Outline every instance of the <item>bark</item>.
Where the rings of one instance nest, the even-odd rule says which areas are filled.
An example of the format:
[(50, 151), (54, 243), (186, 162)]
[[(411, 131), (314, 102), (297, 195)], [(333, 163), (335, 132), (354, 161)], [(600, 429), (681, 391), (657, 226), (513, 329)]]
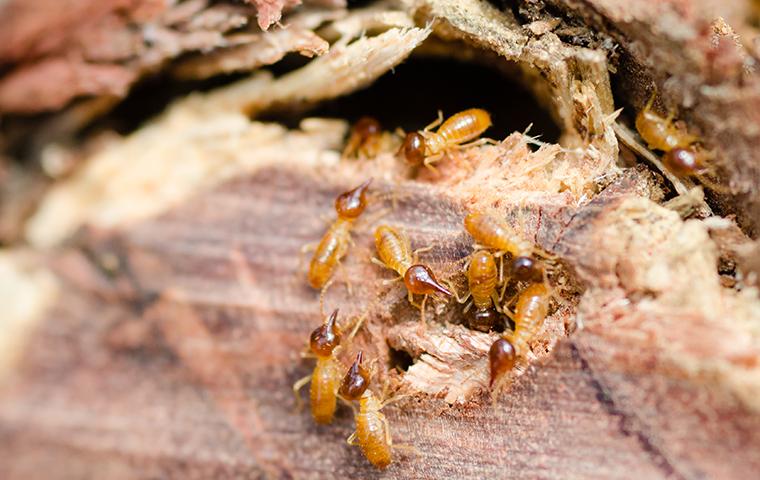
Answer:
[[(47, 478), (243, 478), (434, 478), (748, 478), (760, 469), (760, 302), (756, 286), (758, 244), (750, 241), (757, 181), (754, 53), (740, 42), (753, 35), (750, 6), (730, 1), (717, 22), (707, 2), (527, 1), (501, 8), (477, 1), (432, 0), (410, 4), (383, 3), (346, 11), (334, 4), (286, 14), (287, 29), (238, 31), (254, 14), (240, 4), (181, 2), (170, 7), (134, 2), (121, 5), (120, 24), (151, 22), (171, 34), (173, 48), (145, 47), (114, 55), (125, 28), (110, 28), (97, 46), (105, 60), (74, 65), (127, 69), (132, 76), (119, 91), (106, 90), (112, 106), (150, 66), (177, 78), (203, 78), (277, 62), (291, 49), (317, 55), (304, 66), (278, 76), (263, 71), (222, 87), (181, 97), (127, 136), (102, 135), (95, 141), (46, 142), (39, 160), (52, 179), (29, 217), (17, 206), (3, 227), (24, 240), (0, 253), (0, 303), (7, 305), (0, 342), (0, 477), (22, 479), (43, 475)], [(441, 56), (490, 65), (521, 81), (552, 114), (563, 132), (558, 145), (516, 131), (497, 143), (453, 152), (432, 171), (410, 168), (394, 156), (401, 138), (387, 131), (376, 158), (340, 159), (348, 124), (344, 119), (304, 118), (306, 109), (364, 88), (412, 55)], [(461, 222), (471, 209), (486, 209), (506, 220), (553, 259), (549, 280), (555, 291), (548, 318), (531, 345), (527, 366), (510, 373), (504, 388), (492, 394), (488, 386), (488, 349), (499, 334), (470, 329), (467, 315), (456, 301), (429, 303), (424, 323), (390, 273), (372, 264), (374, 227), (384, 222), (405, 231), (416, 248), (431, 246), (420, 258), (461, 293), (467, 288), (461, 268), (474, 247)], [(298, 411), (290, 387), (313, 367), (298, 355), (322, 318), (319, 294), (307, 286), (301, 246), (321, 238), (336, 195), (373, 176), (370, 207), (357, 223), (349, 252), (324, 298), (325, 310), (340, 307), (342, 323), (366, 314), (365, 324), (339, 357), (346, 367), (359, 348), (375, 363), (372, 389), (405, 397), (385, 408), (394, 442), (416, 448), (397, 451), (387, 472), (376, 472), (345, 439), (354, 430), (351, 410), (341, 407), (333, 425), (316, 427), (307, 411)], [(734, 195), (714, 195), (670, 174), (630, 129), (630, 112), (616, 113), (616, 107), (643, 105), (654, 81), (663, 100), (716, 151), (729, 173)], [(96, 43), (73, 40), (98, 31), (88, 23), (52, 16), (63, 24), (58, 43), (40, 43), (38, 31), (14, 16), (16, 42), (0, 42), (7, 73), (0, 80), (0, 109), (16, 101), (19, 112), (61, 107), (76, 96), (104, 94), (85, 81), (44, 87), (20, 76), (77, 51), (93, 58)], [(111, 107), (79, 103), (27, 128), (35, 135), (52, 121), (58, 132), (77, 131)], [(295, 112), (300, 121), (290, 129), (264, 118), (273, 112)], [(88, 18), (111, 14), (115, 2), (104, 2)], [(45, 90), (34, 98), (15, 95), (27, 87)], [(728, 207), (739, 217), (711, 215)], [(0, 180), (8, 186), (17, 164)]]

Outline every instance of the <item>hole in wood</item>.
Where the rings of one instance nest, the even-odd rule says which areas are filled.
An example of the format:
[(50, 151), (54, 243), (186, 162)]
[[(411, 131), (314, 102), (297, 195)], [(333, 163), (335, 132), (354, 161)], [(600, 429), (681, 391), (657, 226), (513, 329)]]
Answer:
[(301, 118), (305, 116), (342, 118), (352, 123), (366, 114), (377, 118), (386, 129), (391, 130), (400, 127), (407, 131), (419, 129), (434, 120), (440, 108), (446, 117), (469, 108), (483, 108), (491, 114), (494, 125), (485, 133), (488, 137), (501, 139), (515, 131), (523, 131), (531, 124), (531, 135), (538, 136), (545, 142), (556, 142), (560, 135), (560, 130), (548, 111), (541, 107), (531, 93), (515, 80), (496, 69), (482, 64), (451, 59), (423, 57), (410, 59), (382, 77), (365, 89), (321, 104), (307, 111), (274, 111), (258, 116), (258, 120), (279, 122), (291, 128), (297, 128)]
[(393, 370), (394, 369), (406, 372), (410, 366), (414, 364), (414, 360), (412, 356), (406, 351), (400, 350), (395, 349), (389, 345), (388, 347), (389, 349), (389, 369)]

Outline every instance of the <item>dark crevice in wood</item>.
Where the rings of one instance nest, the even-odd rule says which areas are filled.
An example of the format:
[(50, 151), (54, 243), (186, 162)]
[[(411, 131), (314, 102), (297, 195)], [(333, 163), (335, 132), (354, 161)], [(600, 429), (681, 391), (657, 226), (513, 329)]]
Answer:
[(403, 350), (396, 349), (388, 345), (389, 352), (388, 356), (389, 360), (389, 367), (391, 370), (395, 369), (401, 371), (408, 371), (409, 367), (413, 365), (415, 361), (413, 357), (407, 352)]
[(297, 128), (302, 116), (331, 117), (345, 119), (353, 122), (366, 115), (376, 117), (386, 129), (392, 130), (398, 127), (408, 130), (419, 129), (434, 120), (437, 111), (441, 110), (447, 116), (462, 110), (475, 107), (484, 108), (491, 113), (494, 125), (485, 134), (493, 138), (504, 138), (514, 131), (523, 131), (532, 123), (531, 134), (547, 142), (557, 142), (561, 132), (549, 113), (538, 104), (532, 94), (518, 83), (493, 68), (478, 64), (450, 59), (415, 57), (381, 77), (369, 87), (349, 95), (320, 104), (307, 111), (274, 111), (257, 116), (257, 120), (279, 122), (291, 128)]

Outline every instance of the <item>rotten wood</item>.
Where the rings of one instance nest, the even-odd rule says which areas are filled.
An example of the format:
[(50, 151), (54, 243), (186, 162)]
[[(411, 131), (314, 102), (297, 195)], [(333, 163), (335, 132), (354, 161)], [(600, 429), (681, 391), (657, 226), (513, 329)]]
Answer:
[[(259, 477), (270, 478), (493, 478), (748, 478), (760, 470), (760, 301), (756, 287), (756, 247), (730, 217), (707, 217), (701, 190), (666, 174), (667, 181), (641, 165), (619, 164), (616, 131), (626, 131), (615, 107), (640, 105), (654, 83), (662, 93), (660, 107), (679, 106), (679, 114), (719, 152), (739, 196), (730, 201), (746, 231), (751, 229), (758, 182), (754, 156), (756, 77), (750, 70), (757, 53), (741, 41), (755, 34), (741, 1), (728, 2), (722, 22), (711, 17), (710, 2), (525, 2), (504, 9), (476, 0), (431, 0), (344, 10), (340, 2), (321, 2), (319, 9), (296, 9), (283, 19), (288, 28), (262, 32), (288, 2), (257, 2), (260, 28), (248, 28), (254, 11), (245, 5), (191, 0), (172, 4), (79, 1), (68, 15), (53, 15), (59, 28), (49, 42), (12, 0), (14, 24), (0, 48), (0, 110), (29, 112), (61, 108), (80, 95), (96, 96), (51, 118), (73, 133), (115, 105), (141, 76), (166, 68), (177, 76), (202, 77), (257, 68), (297, 49), (319, 57), (280, 77), (264, 72), (217, 89), (180, 98), (145, 125), (125, 137), (106, 134), (98, 148), (58, 147), (48, 130), (38, 134), (43, 170), (54, 179), (30, 219), (19, 213), (1, 227), (34, 246), (0, 253), (0, 303), (14, 305), (4, 316), (0, 352), (0, 477), (39, 477), (40, 465), (56, 464), (45, 478)], [(257, 118), (267, 112), (315, 105), (365, 87), (414, 53), (482, 61), (517, 76), (554, 115), (563, 135), (558, 145), (515, 132), (494, 144), (452, 153), (433, 172), (411, 169), (393, 156), (400, 138), (391, 133), (377, 158), (340, 162), (346, 121), (303, 117), (293, 129)], [(443, 278), (464, 290), (461, 268), (472, 248), (461, 219), (472, 208), (489, 209), (556, 258), (550, 281), (558, 293), (545, 324), (531, 345), (527, 370), (514, 372), (494, 402), (487, 387), (487, 350), (497, 334), (471, 330), (457, 302), (431, 304), (424, 325), (399, 284), (384, 284), (391, 274), (371, 264), (373, 227), (382, 221), (404, 229), (416, 247), (434, 247), (422, 257)], [(345, 365), (358, 348), (377, 361), (375, 389), (387, 382), (395, 393), (409, 396), (387, 409), (395, 442), (416, 446), (417, 454), (398, 452), (387, 473), (376, 472), (344, 441), (353, 429), (349, 410), (342, 408), (333, 426), (315, 427), (307, 411), (297, 411), (289, 387), (312, 367), (298, 356), (309, 333), (322, 319), (318, 294), (305, 284), (300, 248), (322, 235), (335, 195), (371, 176), (375, 196), (335, 283), (324, 297), (326, 308), (340, 307), (344, 321), (365, 313), (368, 320), (342, 358)], [(93, 69), (119, 74), (83, 78), (78, 72)], [(637, 153), (666, 173), (655, 156), (639, 149)], [(716, 121), (715, 111), (730, 116), (725, 127)], [(669, 185), (684, 195), (666, 201)], [(84, 11), (87, 22), (71, 20)], [(623, 139), (635, 149), (635, 135)]]
[[(401, 287), (384, 290), (379, 283), (387, 274), (366, 261), (372, 242), (370, 226), (360, 227), (344, 270), (355, 281), (353, 297), (338, 285), (328, 294), (329, 307), (340, 306), (346, 317), (370, 309), (370, 318), (353, 348), (364, 348), (411, 398), (387, 408), (395, 441), (418, 447), (418, 455), (399, 455), (386, 474), (374, 473), (358, 451), (343, 442), (352, 429), (351, 413), (343, 408), (332, 426), (315, 427), (307, 411), (296, 411), (289, 385), (308, 371), (310, 364), (297, 357), (309, 331), (320, 322), (318, 294), (307, 286), (297, 257), (300, 246), (319, 235), (324, 226), (318, 218), (348, 183), (274, 168), (221, 186), (156, 219), (143, 222), (122, 234), (86, 232), (76, 244), (40, 261), (54, 272), (62, 293), (40, 323), (16, 373), (0, 398), (1, 445), (8, 456), (0, 465), (3, 479), (33, 476), (42, 461), (56, 461), (56, 470), (46, 472), (47, 478), (69, 478), (82, 474), (113, 478), (168, 476), (232, 478), (261, 475), (276, 478), (376, 477), (403, 478), (458, 477), (743, 478), (760, 469), (760, 418), (727, 387), (680, 372), (665, 357), (657, 337), (636, 335), (642, 325), (613, 325), (631, 318), (624, 303), (597, 308), (576, 332), (572, 301), (555, 313), (534, 349), (539, 358), (493, 406), (484, 385), (488, 342), (474, 340), (490, 335), (457, 326), (458, 307), (450, 304), (421, 338), (418, 312), (407, 304)], [(529, 220), (541, 245), (562, 255), (581, 278), (596, 276), (595, 288), (602, 288), (621, 267), (594, 253), (601, 225), (613, 225), (622, 208), (656, 193), (645, 175), (633, 173), (611, 184), (593, 202), (577, 207), (530, 203), (529, 210), (547, 207), (540, 225)], [(382, 219), (406, 229), (416, 243), (436, 245), (428, 260), (443, 275), (452, 276), (451, 265), (468, 253), (469, 240), (462, 234), (461, 221), (467, 196), (440, 196), (434, 184), (407, 184), (395, 210)], [(403, 375), (392, 370), (389, 347), (407, 351), (415, 361)], [(646, 328), (664, 321), (654, 310)], [(417, 374), (425, 369), (436, 369), (438, 376)], [(598, 316), (618, 315), (612, 324)], [(687, 329), (697, 324), (683, 316)], [(457, 387), (464, 398), (449, 395)], [(526, 214), (514, 205), (513, 214)]]

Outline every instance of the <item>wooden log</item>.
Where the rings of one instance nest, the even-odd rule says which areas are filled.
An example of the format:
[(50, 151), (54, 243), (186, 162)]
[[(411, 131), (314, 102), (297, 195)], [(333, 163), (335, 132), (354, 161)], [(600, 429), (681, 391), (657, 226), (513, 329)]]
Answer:
[[(309, 363), (297, 357), (309, 331), (320, 322), (318, 295), (306, 285), (298, 264), (299, 245), (319, 235), (323, 227), (318, 217), (347, 184), (274, 167), (202, 195), (162, 217), (142, 223), (121, 234), (86, 233), (77, 244), (44, 262), (54, 271), (60, 286), (59, 299), (40, 323), (18, 371), (0, 399), (1, 445), (7, 457), (0, 465), (3, 478), (26, 478), (40, 474), (40, 465), (55, 461), (55, 469), (43, 470), (46, 478), (69, 478), (84, 474), (117, 478), (162, 476), (191, 478), (257, 476), (309, 478), (386, 476), (396, 478), (460, 477), (737, 478), (751, 475), (759, 466), (758, 416), (723, 385), (679, 371), (665, 360), (663, 347), (636, 333), (636, 326), (610, 325), (593, 318), (565, 340), (575, 326), (572, 318), (557, 312), (533, 349), (540, 359), (492, 406), (482, 383), (486, 367), (484, 347), (472, 344), (482, 334), (451, 323), (461, 316), (454, 305), (429, 325), (429, 332), (451, 341), (421, 346), (453, 372), (462, 367), (479, 378), (460, 401), (448, 398), (449, 383), (436, 395), (417, 394), (387, 409), (395, 441), (416, 446), (418, 454), (395, 453), (395, 462), (384, 475), (373, 471), (357, 449), (346, 446), (344, 440), (353, 429), (350, 411), (342, 409), (333, 425), (317, 428), (306, 411), (296, 411), (289, 385), (309, 371)], [(400, 387), (414, 391), (422, 385), (410, 375), (418, 365), (431, 364), (410, 348), (414, 363), (404, 374), (391, 371), (388, 342), (405, 335), (412, 344), (420, 327), (417, 311), (408, 305), (400, 286), (382, 295), (378, 282), (387, 275), (367, 262), (372, 233), (366, 226), (357, 230), (356, 243), (344, 266), (353, 283), (353, 297), (337, 286), (328, 294), (328, 304), (354, 314), (369, 305), (371, 315), (354, 348), (365, 348)], [(585, 268), (600, 268), (593, 261), (593, 232), (616, 216), (626, 202), (654, 193), (645, 175), (633, 173), (610, 185), (594, 202), (569, 211), (566, 207), (545, 215), (536, 237), (571, 264), (586, 256)], [(436, 241), (431, 263), (442, 273), (466, 253), (468, 241), (461, 233), (462, 197), (430, 196), (436, 187), (414, 184), (383, 220), (404, 227), (416, 242)], [(618, 311), (620, 324), (627, 318), (620, 305), (596, 313)], [(469, 352), (469, 356), (442, 356), (441, 351)], [(602, 279), (613, 272), (597, 271), (593, 274)]]
[[(748, 478), (760, 469), (760, 346), (757, 341), (760, 307), (756, 288), (735, 264), (750, 250), (740, 229), (727, 218), (681, 218), (705, 211), (701, 195), (686, 195), (664, 202), (666, 181), (644, 168), (619, 166), (613, 97), (608, 68), (641, 65), (641, 55), (617, 63), (604, 40), (607, 34), (635, 53), (636, 40), (648, 35), (653, 2), (630, 8), (635, 24), (608, 2), (561, 2), (567, 18), (538, 4), (506, 11), (472, 0), (423, 2), (406, 11), (360, 10), (330, 24), (322, 33), (334, 42), (327, 54), (280, 78), (262, 74), (211, 92), (181, 99), (144, 127), (90, 155), (69, 179), (56, 182), (23, 230), (35, 248), (0, 254), (0, 303), (13, 305), (3, 320), (0, 403), (1, 478), (156, 478), (319, 478), (546, 477), (589, 478)], [(411, 169), (394, 156), (399, 140), (391, 135), (376, 159), (338, 160), (346, 124), (340, 120), (306, 119), (293, 129), (250, 119), (268, 110), (336, 98), (366, 85), (418, 49), (503, 66), (494, 56), (504, 57), (555, 115), (564, 135), (560, 147), (516, 132), (497, 144), (453, 152), (438, 165), (439, 174)], [(556, 265), (549, 279), (558, 296), (539, 334), (531, 342), (527, 370), (510, 372), (508, 386), (493, 400), (488, 387), (487, 350), (498, 334), (472, 330), (457, 302), (429, 304), (424, 323), (390, 273), (370, 263), (373, 227), (385, 222), (407, 231), (415, 247), (432, 246), (421, 258), (462, 292), (462, 266), (474, 245), (461, 226), (464, 214), (482, 208), (506, 219), (520, 235), (544, 249)], [(333, 425), (317, 428), (306, 411), (298, 411), (289, 387), (312, 368), (299, 355), (311, 330), (323, 320), (319, 294), (307, 286), (299, 249), (321, 237), (336, 194), (374, 176), (371, 208), (358, 223), (349, 253), (324, 299), (327, 310), (340, 306), (342, 323), (366, 313), (366, 323), (340, 356), (344, 367), (359, 348), (376, 363), (373, 388), (379, 393), (384, 383), (406, 397), (386, 409), (395, 442), (414, 446), (415, 452), (398, 450), (388, 471), (377, 472), (344, 440), (354, 430), (350, 411), (342, 407)], [(756, 171), (747, 152), (752, 132), (714, 132), (705, 137), (742, 155), (732, 159), (743, 186), (756, 185)], [(706, 112), (727, 105), (714, 99), (693, 111), (694, 122), (707, 128), (715, 122)], [(615, 100), (636, 105), (643, 89), (629, 86)], [(753, 93), (754, 80), (728, 88), (736, 95)], [(72, 92), (51, 93), (56, 100), (42, 109), (68, 101)], [(653, 79), (673, 64), (649, 65)], [(658, 39), (649, 47), (663, 51), (673, 45)], [(364, 29), (383, 32), (353, 41)], [(692, 69), (677, 70), (693, 86)], [(739, 212), (752, 212), (747, 203), (738, 202)], [(668, 178), (677, 191), (687, 184)], [(702, 13), (688, 28), (704, 24)]]

